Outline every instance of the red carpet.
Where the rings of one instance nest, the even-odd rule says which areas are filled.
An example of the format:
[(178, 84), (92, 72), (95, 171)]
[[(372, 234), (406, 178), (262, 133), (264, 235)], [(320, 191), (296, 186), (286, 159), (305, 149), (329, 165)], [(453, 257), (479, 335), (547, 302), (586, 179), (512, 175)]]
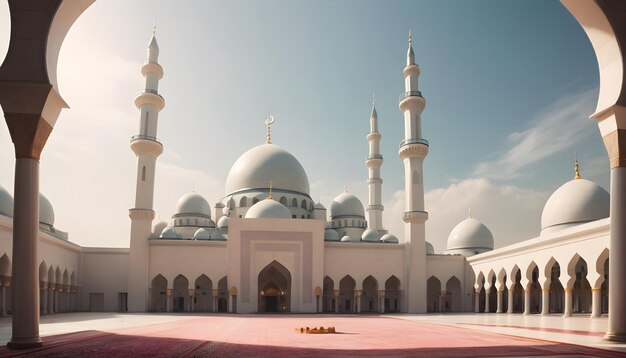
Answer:
[[(563, 355), (567, 356), (624, 357), (622, 353), (579, 346), (477, 331), (465, 328), (421, 323), (400, 319), (373, 316), (271, 315), (212, 315), (203, 317), (180, 316), (180, 320), (168, 323), (147, 325), (110, 332), (88, 331), (44, 337), (44, 347), (25, 351), (12, 351), (0, 346), (0, 357), (228, 357), (292, 357), (296, 356), (317, 357), (391, 356), (398, 357), (495, 357)], [(338, 334), (309, 335), (296, 332), (296, 326), (336, 326)]]

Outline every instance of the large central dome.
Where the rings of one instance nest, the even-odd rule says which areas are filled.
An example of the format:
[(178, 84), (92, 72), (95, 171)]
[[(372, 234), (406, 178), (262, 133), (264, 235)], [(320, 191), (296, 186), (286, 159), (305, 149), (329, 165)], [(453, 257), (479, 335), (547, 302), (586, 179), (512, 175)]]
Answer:
[(291, 154), (280, 147), (273, 144), (262, 144), (249, 150), (239, 157), (232, 167), (228, 175), (226, 182), (226, 195), (230, 195), (242, 190), (264, 188), (268, 188), (271, 181), (274, 190), (287, 190), (309, 195), (309, 185), (308, 178), (304, 169), (297, 159)]

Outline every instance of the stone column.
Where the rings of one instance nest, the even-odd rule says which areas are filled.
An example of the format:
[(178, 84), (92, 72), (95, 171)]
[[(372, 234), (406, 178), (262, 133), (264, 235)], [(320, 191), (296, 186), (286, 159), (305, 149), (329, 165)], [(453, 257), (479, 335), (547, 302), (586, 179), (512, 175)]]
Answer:
[(213, 288), (212, 293), (213, 301), (212, 299), (213, 304), (213, 312), (218, 312), (218, 301), (219, 291), (218, 289), (214, 289)]
[(513, 314), (514, 312), (514, 289), (512, 285), (511, 284), (511, 288), (508, 290), (508, 294), (507, 301), (508, 299), (507, 308), (507, 314)]
[(529, 315), (531, 310), (531, 291), (529, 287), (525, 289), (524, 290), (524, 310), (523, 314), (525, 315)]
[(549, 315), (549, 306), (550, 308), (549, 295), (550, 289), (548, 288), (543, 288), (542, 291), (542, 308), (541, 315), (545, 316)]
[(479, 309), (480, 301), (480, 291), (478, 290), (476, 291), (475, 292), (475, 307), (474, 312), (476, 313), (480, 313), (480, 307)]
[(572, 299), (572, 289), (570, 288), (565, 288), (564, 291), (564, 310), (563, 317), (571, 317), (572, 315), (573, 304)]
[(172, 312), (173, 289), (169, 289), (168, 287), (167, 292), (166, 307), (166, 311), (168, 312)]
[(41, 301), (42, 299), (41, 306), (41, 314), (45, 316), (48, 312), (48, 299), (47, 301), (48, 295), (48, 286), (47, 282), (42, 282), (41, 295)]
[(335, 304), (334, 311), (335, 309), (335, 313), (339, 313), (339, 296), (340, 294), (338, 290), (334, 290), (334, 294), (335, 300), (334, 299)]
[(6, 288), (4, 284), (4, 282), (2, 282), (0, 288), (0, 318), (1, 316), (5, 316), (7, 315), (6, 304)]
[(379, 309), (380, 313), (385, 313), (385, 297), (386, 293), (385, 290), (380, 290), (379, 293)]
[(190, 312), (195, 312), (195, 305), (194, 300), (195, 290), (191, 289), (189, 291), (190, 303), (189, 308), (190, 306)]
[(359, 290), (355, 292), (355, 306), (356, 312), (354, 313), (360, 313), (361, 311), (361, 307), (362, 291)]
[[(626, 336), (626, 223), (626, 143), (624, 139), (626, 129), (620, 129), (620, 150), (619, 166), (614, 166), (612, 161), (610, 192), (611, 196), (610, 221), (610, 228), (609, 276), (610, 280), (609, 293), (608, 329), (605, 338), (612, 341), (626, 342)], [(626, 111), (625, 107), (621, 107), (622, 117), (626, 119)], [(605, 136), (605, 145), (608, 140)]]
[(601, 288), (592, 288), (592, 311), (590, 317), (593, 318), (599, 318), (601, 315)]
[(503, 303), (503, 290), (498, 290), (497, 293), (497, 308), (496, 313), (502, 313), (503, 311), (503, 307), (502, 309)]
[(490, 313), (490, 290), (492, 289), (486, 289), (485, 292), (485, 302), (484, 313)]

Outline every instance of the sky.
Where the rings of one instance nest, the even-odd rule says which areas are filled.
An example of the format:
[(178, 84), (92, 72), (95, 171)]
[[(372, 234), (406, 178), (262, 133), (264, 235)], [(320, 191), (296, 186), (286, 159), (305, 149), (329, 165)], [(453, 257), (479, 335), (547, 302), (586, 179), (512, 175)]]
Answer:
[[(573, 177), (573, 153), (578, 154), (582, 176), (609, 189), (609, 164), (596, 122), (588, 117), (595, 111), (599, 83), (596, 57), (582, 28), (558, 1), (537, 0), (355, 1), (138, 1), (109, 0), (95, 2), (77, 21), (66, 37), (58, 62), (59, 91), (71, 108), (62, 112), (41, 157), (41, 191), (54, 205), (57, 229), (69, 232), (70, 240), (85, 246), (128, 247), (130, 226), (127, 210), (133, 206), (137, 161), (129, 146), (129, 137), (138, 133), (139, 113), (134, 104), (134, 94), (145, 86), (140, 71), (155, 20), (164, 75), (159, 88), (167, 103), (159, 118), (158, 138), (164, 145), (164, 154), (158, 158), (155, 193), (156, 219), (169, 220), (179, 197), (194, 189), (213, 205), (222, 198), (229, 168), (244, 151), (265, 142), (265, 116), (273, 114), (272, 141), (297, 157), (308, 174), (312, 198), (328, 207), (345, 185), (367, 205), (366, 137), (374, 94), (382, 136), (384, 227), (403, 240), (404, 172), (396, 150), (403, 137), (403, 117), (398, 108), (398, 95), (404, 91), (402, 71), (406, 63), (408, 29), (413, 31), (416, 61), (421, 67), (420, 88), (427, 102), (422, 117), (422, 134), (431, 144), (424, 166), (425, 205), (430, 217), (426, 225), (427, 238), (439, 253), (444, 250), (449, 232), (472, 211), (472, 216), (486, 224), (494, 235), (496, 248), (539, 235), (541, 211), (551, 192)], [(13, 193), (14, 153), (6, 123), (0, 129), (0, 185)], [(10, 28), (7, 3), (0, 1), (0, 59), (6, 54)]]

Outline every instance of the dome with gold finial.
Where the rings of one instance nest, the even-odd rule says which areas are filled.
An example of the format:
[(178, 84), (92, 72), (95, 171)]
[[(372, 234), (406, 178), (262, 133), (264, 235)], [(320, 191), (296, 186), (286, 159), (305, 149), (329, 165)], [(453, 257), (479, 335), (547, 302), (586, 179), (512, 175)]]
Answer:
[(606, 190), (594, 182), (581, 177), (579, 169), (579, 163), (575, 159), (575, 171), (574, 178), (561, 186), (553, 193), (547, 201), (543, 209), (541, 221), (542, 234), (556, 230), (587, 222), (598, 220), (609, 216), (610, 202), (610, 195)]

